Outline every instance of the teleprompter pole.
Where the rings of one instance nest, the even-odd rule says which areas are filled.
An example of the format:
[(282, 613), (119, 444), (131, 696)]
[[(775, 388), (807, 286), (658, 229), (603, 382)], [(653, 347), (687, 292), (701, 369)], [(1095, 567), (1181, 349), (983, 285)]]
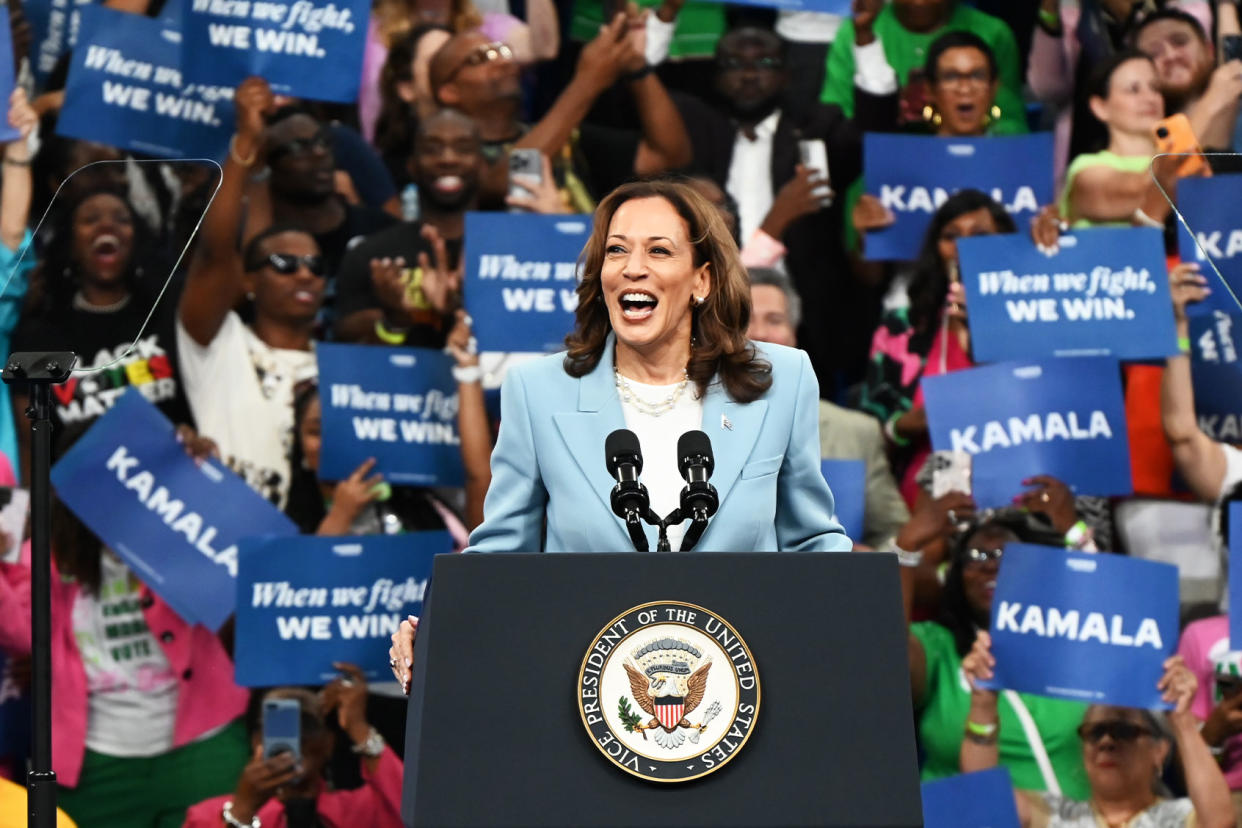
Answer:
[(27, 778), (29, 828), (54, 828), (56, 821), (56, 776), (52, 768), (52, 748), (50, 620), (51, 609), (50, 472), (52, 449), (51, 386), (67, 380), (77, 357), (71, 352), (24, 352), (11, 355), (0, 377), (7, 384), (27, 387), (30, 404), (25, 414), (31, 421), (31, 514), (32, 744), (31, 765)]

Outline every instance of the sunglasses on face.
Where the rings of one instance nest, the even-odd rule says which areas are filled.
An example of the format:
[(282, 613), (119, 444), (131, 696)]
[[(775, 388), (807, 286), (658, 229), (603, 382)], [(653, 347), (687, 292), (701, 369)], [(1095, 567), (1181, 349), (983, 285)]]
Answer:
[(326, 268), (323, 257), (319, 255), (308, 255), (298, 256), (293, 254), (271, 253), (264, 259), (256, 263), (250, 270), (257, 270), (265, 266), (270, 267), (281, 275), (292, 275), (298, 272), (300, 266), (305, 266), (309, 272), (318, 277), (323, 277), (326, 272)]
[(1097, 745), (1106, 735), (1118, 743), (1131, 743), (1143, 736), (1151, 735), (1151, 731), (1144, 727), (1130, 722), (1122, 721), (1110, 721), (1106, 722), (1100, 722), (1090, 725), (1083, 724), (1078, 729), (1078, 734), (1081, 740), (1092, 745)]
[(999, 564), (1004, 552), (1003, 547), (995, 549), (986, 549), (972, 548), (965, 550), (962, 554), (962, 560), (964, 564), (969, 567), (974, 566), (982, 566), (989, 562), (994, 561)]
[(1216, 691), (1222, 699), (1231, 698), (1236, 696), (1242, 693), (1242, 678), (1219, 676), (1216, 677)]
[(300, 156), (319, 150), (330, 152), (333, 148), (332, 136), (326, 127), (322, 127), (314, 135), (306, 137), (293, 139), (272, 149), (268, 156), (269, 163), (287, 155)]
[(466, 56), (452, 71), (445, 80), (450, 81), (458, 75), (462, 69), (468, 66), (477, 66), (497, 60), (511, 60), (515, 57), (512, 49), (506, 44), (498, 42), (492, 42), (485, 44), (481, 44), (470, 52)]

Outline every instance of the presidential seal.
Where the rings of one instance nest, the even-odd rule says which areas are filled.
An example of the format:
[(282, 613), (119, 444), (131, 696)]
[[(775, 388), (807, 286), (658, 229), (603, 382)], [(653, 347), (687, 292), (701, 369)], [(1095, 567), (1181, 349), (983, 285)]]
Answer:
[(727, 764), (745, 745), (753, 729), (760, 703), (760, 681), (749, 648), (731, 625), (708, 609), (682, 602), (662, 601), (637, 606), (619, 615), (599, 632), (587, 651), (578, 678), (578, 702), (582, 720), (593, 742), (610, 761), (630, 774), (655, 782), (683, 782), (703, 776)]

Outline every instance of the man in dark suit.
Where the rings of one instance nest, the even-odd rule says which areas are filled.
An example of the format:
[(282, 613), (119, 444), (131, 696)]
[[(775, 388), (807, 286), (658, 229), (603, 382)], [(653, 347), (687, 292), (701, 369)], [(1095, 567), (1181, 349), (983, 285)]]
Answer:
[[(676, 100), (691, 138), (695, 170), (714, 180), (736, 201), (740, 227), (739, 240), (747, 266), (777, 266), (789, 273), (803, 299), (806, 314), (797, 339), (810, 356), (820, 380), (822, 397), (835, 397), (841, 388), (861, 379), (871, 335), (878, 320), (879, 300), (876, 290), (854, 280), (843, 242), (843, 197), (837, 197), (861, 174), (861, 136), (836, 105), (816, 104), (791, 109), (784, 106), (783, 96), (789, 85), (781, 41), (772, 31), (740, 27), (723, 35), (716, 52), (715, 99), (710, 102), (679, 95)], [(823, 144), (830, 182), (820, 180), (812, 164), (803, 164), (799, 142)]]

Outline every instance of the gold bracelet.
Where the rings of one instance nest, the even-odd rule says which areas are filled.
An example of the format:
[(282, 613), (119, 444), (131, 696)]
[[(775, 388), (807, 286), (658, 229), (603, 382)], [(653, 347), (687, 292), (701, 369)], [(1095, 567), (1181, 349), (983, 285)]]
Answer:
[(241, 158), (237, 152), (235, 144), (237, 135), (235, 133), (230, 139), (228, 147), (229, 153), (229, 157), (236, 163), (244, 167), (249, 167), (255, 162), (258, 152), (257, 148), (253, 151), (248, 158)]

